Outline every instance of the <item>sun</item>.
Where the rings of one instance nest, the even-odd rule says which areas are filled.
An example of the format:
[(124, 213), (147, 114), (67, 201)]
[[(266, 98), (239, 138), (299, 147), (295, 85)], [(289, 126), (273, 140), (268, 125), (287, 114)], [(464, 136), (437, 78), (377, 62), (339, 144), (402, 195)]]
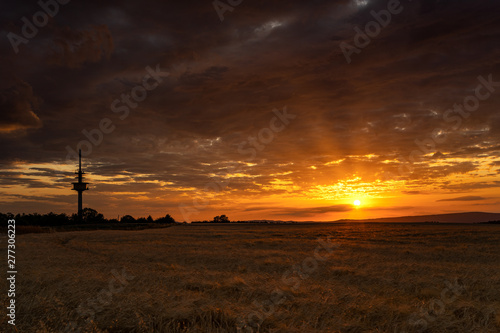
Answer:
[(353, 203), (354, 206), (359, 207), (361, 204), (360, 200), (355, 200)]

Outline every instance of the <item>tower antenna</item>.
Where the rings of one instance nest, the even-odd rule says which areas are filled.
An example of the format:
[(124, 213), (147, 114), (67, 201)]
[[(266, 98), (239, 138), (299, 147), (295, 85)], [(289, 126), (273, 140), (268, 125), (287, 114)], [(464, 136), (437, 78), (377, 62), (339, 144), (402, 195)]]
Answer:
[(83, 195), (82, 196), (83, 192), (84, 191), (88, 190), (88, 183), (84, 182), (83, 181), (83, 174), (85, 174), (86, 173), (82, 171), (81, 162), (81, 148), (79, 151), (79, 170), (74, 173), (78, 175), (77, 178), (78, 182), (73, 182), (73, 190), (76, 190), (78, 193), (78, 221), (81, 223), (83, 219), (82, 199)]

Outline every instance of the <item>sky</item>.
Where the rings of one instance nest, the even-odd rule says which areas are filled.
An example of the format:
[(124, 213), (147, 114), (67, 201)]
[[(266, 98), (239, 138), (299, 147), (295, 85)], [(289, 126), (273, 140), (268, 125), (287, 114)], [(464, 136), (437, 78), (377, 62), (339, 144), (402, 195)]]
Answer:
[(371, 218), (475, 211), (500, 212), (500, 21), (498, 0), (424, 0), (236, 1), (41, 1), (22, 1), (7, 0), (0, 3), (0, 213), (74, 213), (77, 209), (77, 194), (71, 190), (77, 167), (76, 150), (82, 149), (84, 171), (90, 190), (83, 193), (83, 203), (110, 218), (126, 215), (159, 217), (169, 214), (179, 221), (204, 220), (224, 213), (232, 220), (264, 219), (306, 221), (325, 221), (348, 218)]

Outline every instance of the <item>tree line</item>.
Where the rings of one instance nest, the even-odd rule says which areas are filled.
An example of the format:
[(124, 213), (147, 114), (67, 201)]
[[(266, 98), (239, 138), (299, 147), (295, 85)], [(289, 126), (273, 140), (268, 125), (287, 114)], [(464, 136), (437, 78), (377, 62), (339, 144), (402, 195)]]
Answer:
[(118, 219), (106, 219), (102, 214), (91, 208), (84, 208), (82, 211), (82, 221), (79, 221), (77, 214), (67, 215), (69, 214), (57, 214), (52, 212), (44, 214), (35, 213), (25, 214), (0, 213), (0, 221), (1, 225), (7, 225), (8, 220), (13, 219), (16, 221), (16, 225), (45, 226), (58, 226), (82, 224), (126, 223), (151, 223), (164, 224), (173, 223), (177, 222), (168, 214), (163, 217), (153, 219), (150, 214), (147, 218), (143, 217), (137, 218), (137, 219), (130, 215), (125, 215)]
[(231, 222), (227, 216), (225, 215), (214, 216), (213, 220), (195, 221), (192, 222), (194, 223), (229, 223)]

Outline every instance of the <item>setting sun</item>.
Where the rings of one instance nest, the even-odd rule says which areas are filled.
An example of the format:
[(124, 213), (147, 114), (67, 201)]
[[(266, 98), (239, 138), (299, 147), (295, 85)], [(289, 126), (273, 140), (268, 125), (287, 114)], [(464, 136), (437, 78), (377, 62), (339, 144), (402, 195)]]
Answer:
[(353, 203), (354, 206), (359, 207), (361, 204), (360, 200), (355, 200)]

